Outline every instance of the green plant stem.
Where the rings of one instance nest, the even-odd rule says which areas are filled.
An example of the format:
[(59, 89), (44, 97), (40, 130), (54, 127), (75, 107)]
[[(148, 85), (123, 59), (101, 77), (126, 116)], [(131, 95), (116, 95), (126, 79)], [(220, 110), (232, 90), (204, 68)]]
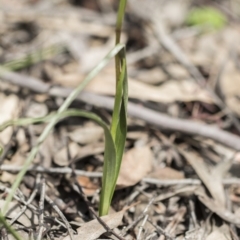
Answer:
[(119, 44), (120, 42), (121, 33), (122, 25), (124, 17), (126, 5), (127, 0), (120, 0), (118, 11), (116, 25), (116, 38), (115, 45)]
[[(115, 57), (116, 86), (116, 91), (115, 95), (114, 106), (112, 116), (112, 120), (110, 129), (113, 140), (115, 145), (116, 151), (116, 161), (113, 169), (108, 166), (109, 162), (104, 160), (103, 177), (102, 189), (100, 199), (99, 215), (102, 216), (108, 214), (109, 209), (114, 192), (121, 164), (123, 152), (124, 150), (126, 137), (127, 127), (126, 121), (127, 109), (126, 111), (127, 105), (127, 87), (127, 76), (125, 48), (123, 48)], [(121, 31), (125, 10), (126, 4), (126, 0), (120, 0), (117, 17), (116, 28), (116, 44), (119, 44), (121, 36)], [(113, 177), (109, 175), (112, 170), (114, 173)]]
[[(114, 136), (115, 132), (115, 128), (114, 124), (118, 122), (118, 118), (120, 109), (121, 101), (119, 101), (119, 96), (120, 92), (118, 92), (119, 86), (120, 77), (121, 73), (121, 60), (120, 51), (115, 57), (115, 64), (116, 84), (116, 89), (114, 105), (112, 117), (111, 132)], [(120, 0), (118, 9), (116, 25), (115, 32), (116, 35), (115, 44), (116, 45), (120, 43), (121, 33), (122, 26), (124, 17), (127, 0)], [(122, 90), (121, 93), (122, 95)]]

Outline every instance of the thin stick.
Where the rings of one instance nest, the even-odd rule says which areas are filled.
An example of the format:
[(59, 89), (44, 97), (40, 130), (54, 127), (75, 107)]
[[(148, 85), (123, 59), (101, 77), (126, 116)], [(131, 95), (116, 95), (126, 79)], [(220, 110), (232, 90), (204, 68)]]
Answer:
[[(25, 205), (27, 205), (27, 207), (34, 211), (37, 211), (37, 209), (34, 205), (30, 204), (26, 204), (28, 203), (26, 202), (15, 194), (14, 194), (13, 198), (21, 203)], [(0, 185), (0, 190), (5, 192), (10, 193), (11, 191), (11, 189), (6, 187), (2, 185)]]
[[(142, 183), (143, 182), (151, 184), (155, 184), (163, 186), (182, 185), (200, 185), (202, 184), (200, 180), (198, 179), (186, 178), (188, 179), (161, 179), (145, 177), (145, 178), (142, 179)], [(64, 174), (69, 174), (73, 172), (73, 170), (72, 169), (67, 167), (63, 168), (47, 168), (47, 169), (40, 166), (31, 166), (26, 170), (29, 172), (47, 173)], [(102, 172), (91, 172), (80, 170), (74, 170), (75, 174), (78, 176), (84, 176), (96, 178), (101, 178), (102, 176)], [(5, 171), (13, 172), (17, 172), (21, 171), (23, 167), (22, 166), (6, 165), (2, 165), (1, 167), (0, 165), (0, 170)], [(231, 185), (233, 184), (240, 185), (240, 178), (227, 178), (222, 180), (223, 185)], [(0, 186), (0, 190), (5, 190), (9, 193), (11, 190)], [(16, 195), (15, 197), (19, 202), (20, 200)], [(23, 204), (27, 204), (26, 202)]]
[(123, 236), (126, 236), (128, 231), (131, 229), (133, 229), (144, 217), (148, 211), (149, 207), (151, 206), (155, 199), (153, 198), (152, 198), (147, 205), (144, 210), (139, 217), (125, 228), (123, 230)]
[(144, 225), (146, 224), (147, 220), (149, 217), (149, 216), (147, 213), (144, 218), (140, 227), (139, 226), (139, 231), (137, 236), (137, 240), (140, 240), (141, 239), (141, 235), (143, 230)]
[[(41, 166), (29, 166), (26, 170), (26, 171), (31, 172), (43, 173), (47, 173), (52, 174), (50, 173), (57, 174), (70, 174), (72, 173), (72, 169), (68, 167), (60, 168), (45, 168)], [(90, 177), (101, 178), (102, 176), (102, 172), (91, 172), (80, 170), (75, 170), (76, 174), (76, 175)], [(6, 165), (2, 165), (1, 167), (0, 165), (0, 170), (5, 171), (13, 172), (17, 172), (21, 171), (23, 167), (22, 166)]]
[(53, 208), (58, 214), (61, 218), (63, 222), (64, 222), (69, 234), (71, 240), (75, 239), (73, 237), (72, 231), (73, 231), (71, 226), (64, 215), (55, 203), (46, 195), (45, 194), (45, 199)]
[(46, 180), (42, 179), (41, 189), (41, 193), (40, 197), (39, 206), (40, 215), (39, 216), (39, 226), (40, 226), (38, 235), (37, 240), (41, 240), (43, 235), (44, 229), (44, 206), (45, 190), (46, 188), (45, 181)]
[(170, 236), (167, 232), (164, 232), (166, 231), (159, 226), (154, 224), (152, 221), (148, 219), (148, 222), (154, 227), (155, 227), (158, 233), (163, 235), (167, 238), (171, 240), (174, 240), (174, 238)]
[(17, 217), (13, 218), (10, 222), (10, 226), (11, 225), (25, 212), (27, 208), (31, 203), (35, 197), (38, 192), (38, 189), (40, 181), (40, 176), (38, 173), (37, 177), (35, 187), (31, 195), (25, 205), (21, 210), (16, 216)]

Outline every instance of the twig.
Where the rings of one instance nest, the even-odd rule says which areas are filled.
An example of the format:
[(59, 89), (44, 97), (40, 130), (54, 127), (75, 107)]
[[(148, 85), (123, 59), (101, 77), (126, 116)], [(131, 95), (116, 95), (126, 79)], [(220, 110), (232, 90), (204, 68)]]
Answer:
[[(142, 183), (143, 182), (151, 184), (155, 184), (164, 186), (179, 185), (201, 185), (201, 181), (198, 179), (193, 179), (189, 178), (185, 179), (164, 179), (150, 178), (146, 177), (142, 179)], [(40, 166), (30, 166), (27, 170), (27, 171), (32, 172), (45, 173), (66, 174), (72, 173), (72, 169), (67, 167), (63, 168), (47, 168), (47, 169)], [(84, 176), (96, 178), (101, 178), (102, 176), (102, 172), (91, 172), (80, 170), (74, 170), (75, 174), (79, 176)], [(22, 167), (21, 166), (7, 165), (1, 165), (0, 170), (5, 171), (13, 172), (17, 172), (21, 171)], [(240, 178), (227, 178), (222, 180), (223, 185), (231, 185), (233, 184), (240, 185)], [(2, 186), (0, 186), (0, 190), (5, 190), (10, 193), (10, 189), (8, 190)], [(17, 196), (17, 200), (20, 201), (20, 200)], [(25, 201), (24, 204), (28, 204)]]
[(46, 180), (42, 179), (41, 190), (41, 192), (39, 204), (39, 213), (40, 211), (39, 220), (39, 226), (40, 226), (38, 235), (37, 240), (41, 240), (42, 238), (43, 233), (44, 229), (44, 204), (45, 192), (46, 184), (45, 186), (45, 181)]
[[(128, 114), (133, 117), (139, 118), (145, 121), (150, 124), (157, 126), (165, 130), (174, 131), (185, 133), (191, 135), (196, 135), (211, 139), (236, 150), (240, 150), (240, 137), (226, 131), (220, 129), (214, 126), (210, 126), (202, 123), (198, 123), (194, 121), (190, 120), (173, 118), (169, 116), (130, 102), (128, 105)], [(2, 72), (1, 74), (1, 78), (9, 82), (17, 85), (22, 87), (26, 87), (33, 91), (40, 93), (45, 93), (51, 96), (66, 97), (73, 91), (69, 88), (51, 86), (35, 78), (21, 75), (16, 73)], [(111, 110), (113, 109), (114, 99), (111, 97), (102, 96), (91, 93), (83, 92), (75, 98), (87, 103), (96, 106), (105, 108)]]
[(164, 231), (164, 229), (163, 229), (159, 226), (154, 224), (151, 220), (148, 219), (148, 222), (154, 227), (155, 227), (158, 233), (165, 236), (166, 237), (171, 240), (174, 240), (174, 238), (169, 235), (169, 234)]
[[(173, 217), (171, 221), (167, 226), (165, 230), (165, 233), (168, 232), (171, 234), (172, 234), (174, 230), (175, 230), (177, 226), (183, 218), (186, 212), (186, 207), (182, 206), (183, 207), (180, 207), (176, 214)], [(166, 236), (160, 236), (159, 240), (164, 240)]]
[(40, 181), (40, 176), (38, 173), (37, 177), (35, 187), (31, 195), (25, 205), (17, 215), (10, 221), (10, 225), (12, 225), (26, 210), (28, 206), (29, 208), (29, 206), (35, 197), (38, 192), (39, 189), (38, 189)]
[[(44, 173), (63, 174), (67, 174), (72, 173), (72, 169), (68, 167), (60, 168), (45, 168), (41, 166), (30, 166), (27, 170), (27, 171), (32, 172)], [(76, 174), (77, 175), (89, 177), (94, 177), (98, 178), (102, 177), (102, 172), (91, 172), (80, 170), (75, 170)], [(21, 171), (22, 167), (23, 166), (6, 165), (2, 165), (1, 167), (0, 165), (0, 170), (5, 171), (13, 172), (17, 172)]]
[[(37, 209), (34, 205), (30, 204), (27, 204), (27, 202), (23, 200), (23, 199), (18, 196), (16, 195), (18, 194), (14, 194), (13, 198), (23, 204), (28, 206), (31, 210), (36, 211), (37, 211)], [(11, 189), (6, 187), (2, 185), (0, 185), (0, 190), (4, 192), (10, 193), (11, 191)]]
[(155, 199), (153, 198), (151, 198), (151, 199), (140, 216), (137, 216), (139, 217), (125, 228), (123, 230), (123, 236), (127, 236), (126, 235), (129, 230), (134, 228), (145, 216), (150, 206), (151, 206)]
[(198, 227), (199, 226), (197, 222), (196, 212), (195, 210), (195, 206), (193, 201), (191, 197), (189, 200), (189, 207), (192, 220), (194, 228)]
[(137, 236), (137, 240), (140, 240), (141, 239), (141, 235), (143, 230), (144, 225), (145, 225), (149, 216), (150, 215), (146, 214), (141, 225), (139, 227), (139, 231)]
[(156, 238), (154, 237), (156, 237), (158, 233), (156, 232), (151, 233), (148, 237), (147, 235), (146, 240), (151, 240)]
[(64, 223), (65, 223), (65, 226), (67, 229), (71, 240), (75, 239), (73, 237), (72, 231), (72, 227), (71, 226), (64, 215), (55, 203), (46, 195), (45, 194), (45, 199), (53, 208), (61, 218)]

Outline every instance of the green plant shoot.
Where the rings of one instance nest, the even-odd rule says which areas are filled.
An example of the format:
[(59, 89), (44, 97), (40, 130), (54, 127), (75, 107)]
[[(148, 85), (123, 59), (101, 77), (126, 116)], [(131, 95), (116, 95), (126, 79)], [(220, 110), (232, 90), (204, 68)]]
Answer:
[[(128, 97), (127, 74), (127, 70), (125, 52), (125, 48), (123, 48), (115, 57), (116, 83), (116, 89), (114, 107), (112, 117), (111, 129), (111, 133), (115, 146), (116, 154), (116, 158), (112, 159), (108, 157), (112, 155), (111, 153), (112, 149), (105, 149), (104, 160), (103, 176), (102, 183), (102, 188), (100, 200), (99, 213), (100, 216), (107, 215), (108, 213), (111, 202), (115, 188), (120, 169), (123, 154), (124, 150), (127, 131), (127, 107)], [(122, 24), (124, 16), (126, 4), (126, 0), (120, 0), (117, 18), (116, 29), (116, 46), (120, 41)]]

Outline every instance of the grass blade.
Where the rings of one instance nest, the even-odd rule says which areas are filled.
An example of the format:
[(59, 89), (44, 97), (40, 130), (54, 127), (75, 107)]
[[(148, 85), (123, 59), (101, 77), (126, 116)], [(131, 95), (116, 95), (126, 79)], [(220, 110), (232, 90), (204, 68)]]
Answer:
[[(7, 210), (9, 205), (13, 197), (13, 196), (21, 182), (27, 170), (27, 169), (31, 164), (38, 151), (40, 146), (42, 143), (46, 138), (59, 119), (59, 115), (57, 114), (51, 118), (51, 120), (38, 139), (37, 144), (31, 151), (28, 157), (23, 166), (23, 169), (19, 172), (17, 177), (13, 185), (12, 186), (11, 191), (7, 196), (5, 205), (3, 207), (3, 216), (6, 212), (6, 208)], [(95, 67), (79, 85), (76, 89), (75, 88), (58, 110), (58, 113), (63, 113), (75, 99), (78, 95), (91, 80), (103, 69), (116, 54), (124, 48), (124, 45), (120, 44), (119, 44), (114, 47), (100, 63)], [(7, 71), (5, 70), (3, 69), (3, 71)]]

